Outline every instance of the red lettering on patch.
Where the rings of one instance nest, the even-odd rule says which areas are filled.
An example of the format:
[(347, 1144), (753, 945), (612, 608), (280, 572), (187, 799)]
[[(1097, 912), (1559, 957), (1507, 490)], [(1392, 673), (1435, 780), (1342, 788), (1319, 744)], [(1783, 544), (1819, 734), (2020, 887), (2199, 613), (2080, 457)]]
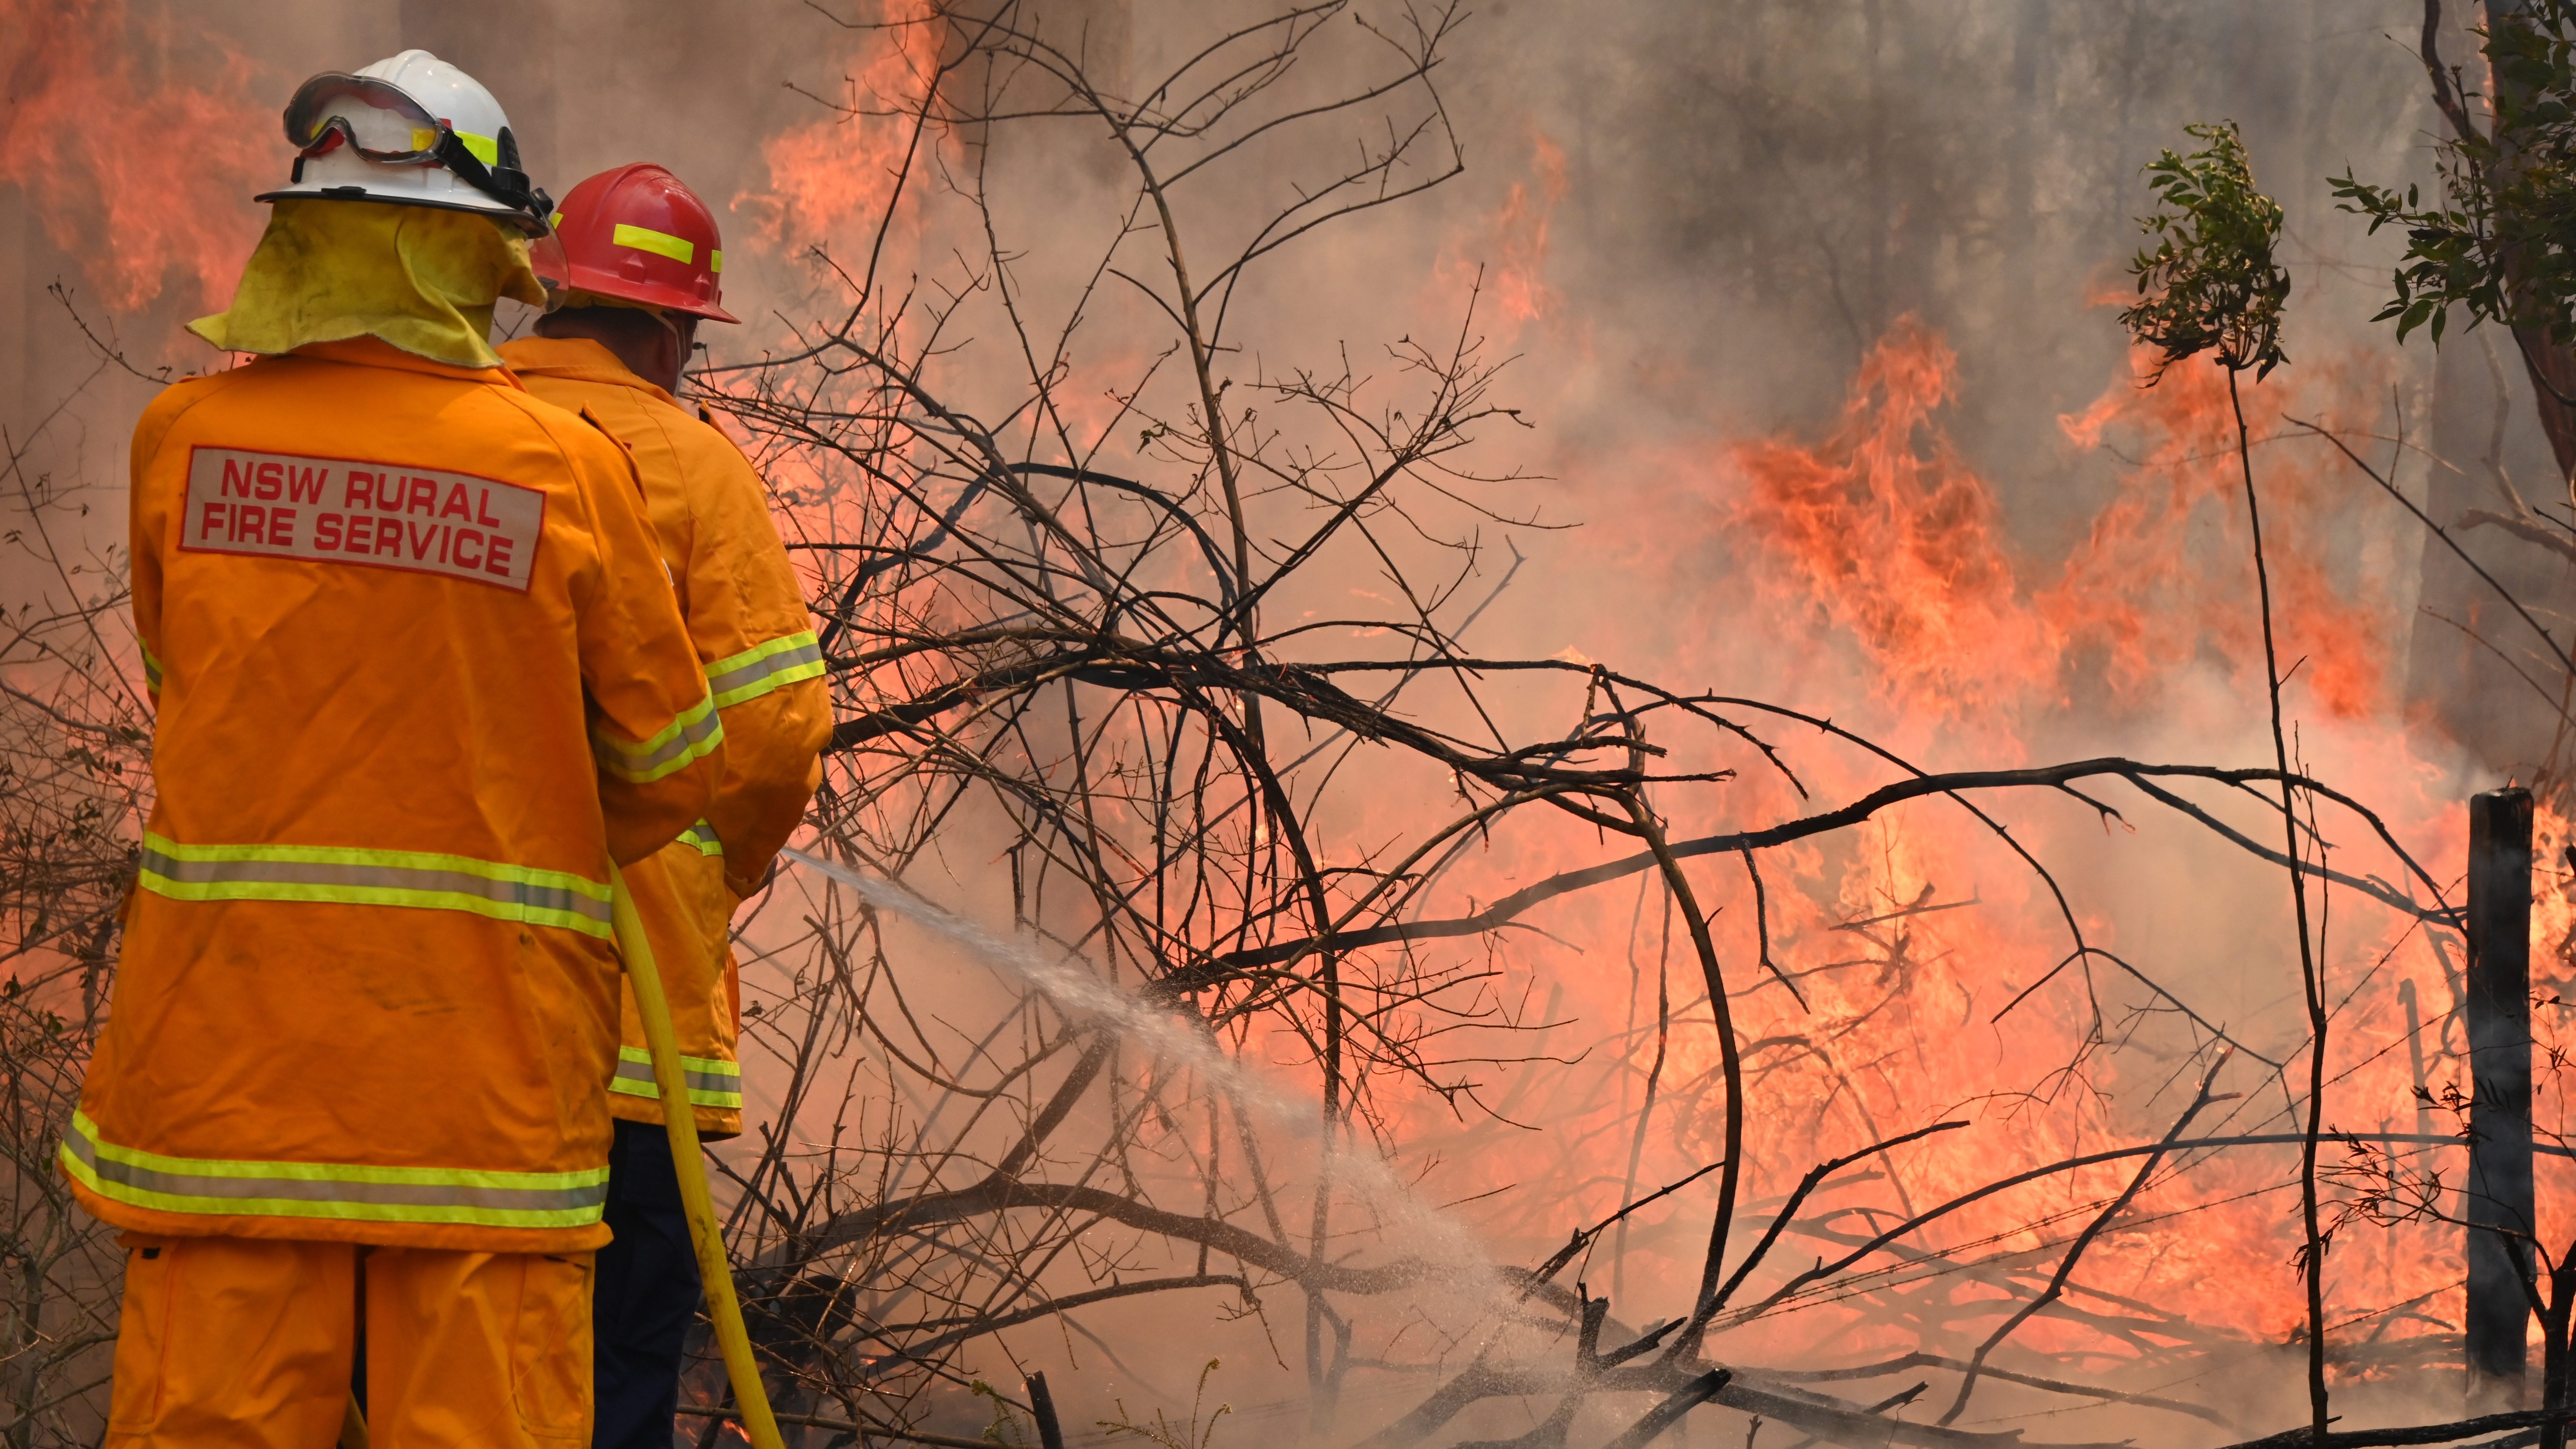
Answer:
[[(543, 527), (546, 497), (539, 489), (467, 474), (356, 460), (200, 446), (192, 449), (176, 545), (185, 551), (354, 565), (475, 580), (521, 591), (528, 589)], [(368, 509), (369, 517), (316, 511), (310, 528), (301, 527), (302, 503), (319, 504), (336, 480), (343, 510)], [(449, 528), (435, 520), (465, 516), (469, 498), (479, 529)], [(226, 498), (258, 499), (278, 506), (225, 502)]]

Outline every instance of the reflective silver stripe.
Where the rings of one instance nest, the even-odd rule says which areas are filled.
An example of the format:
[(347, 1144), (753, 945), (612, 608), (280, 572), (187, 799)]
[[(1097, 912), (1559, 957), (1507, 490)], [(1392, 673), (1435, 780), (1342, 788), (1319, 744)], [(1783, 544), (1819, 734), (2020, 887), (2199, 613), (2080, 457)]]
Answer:
[(729, 708), (803, 679), (821, 676), (826, 670), (821, 647), (812, 632), (803, 632), (777, 639), (707, 665), (710, 690), (719, 708)]
[(722, 844), (709, 823), (701, 820), (681, 832), (675, 843), (693, 848), (704, 856), (721, 857), (724, 853)]
[(598, 1220), (608, 1192), (606, 1168), (565, 1174), (272, 1162), (245, 1162), (168, 1157), (102, 1142), (84, 1113), (76, 1112), (62, 1140), (61, 1160), (77, 1180), (110, 1199), (171, 1211), (232, 1215), (299, 1216), (536, 1227), (579, 1226)]
[(611, 908), (604, 889), (566, 874), (489, 864), (489, 874), (465, 868), (483, 863), (422, 853), (318, 847), (182, 846), (148, 834), (140, 858), (143, 886), (157, 893), (181, 899), (278, 899), (460, 909), (493, 917), (569, 927), (605, 937), (611, 930)]
[(678, 717), (651, 739), (633, 747), (605, 735), (594, 732), (593, 743), (602, 767), (610, 774), (633, 783), (648, 783), (661, 779), (714, 750), (723, 738), (723, 725), (711, 695)]
[[(688, 1093), (693, 1105), (737, 1109), (742, 1105), (739, 1064), (716, 1059), (683, 1056), (681, 1060)], [(660, 1094), (648, 1051), (632, 1047), (621, 1047), (618, 1067), (610, 1085), (611, 1092), (657, 1100)]]

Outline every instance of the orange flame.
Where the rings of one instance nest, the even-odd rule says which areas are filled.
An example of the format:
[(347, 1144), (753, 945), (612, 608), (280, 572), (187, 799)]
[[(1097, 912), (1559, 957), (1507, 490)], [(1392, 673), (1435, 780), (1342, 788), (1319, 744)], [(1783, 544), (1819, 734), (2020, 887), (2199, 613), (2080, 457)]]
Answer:
[(1480, 266), (1483, 271), (1483, 287), (1503, 319), (1518, 326), (1557, 313), (1562, 299), (1544, 281), (1551, 219), (1569, 189), (1564, 153), (1546, 134), (1531, 130), (1535, 177), (1512, 182), (1501, 205), (1481, 223), (1476, 236), (1448, 243), (1434, 267), (1442, 288), (1455, 291), (1475, 282)]
[[(2090, 449), (2116, 430), (2137, 459), (2073, 556), (2052, 577), (2014, 553), (1991, 487), (1962, 461), (1939, 426), (1938, 409), (1954, 395), (1956, 355), (1911, 317), (1900, 320), (1865, 358), (1836, 430), (1813, 447), (1776, 437), (1733, 450), (1748, 491), (1732, 516), (1770, 560), (1773, 590), (1860, 648), (1890, 702), (1955, 720), (2004, 705), (2063, 704), (2073, 662), (2095, 653), (2114, 692), (2133, 700), (2205, 648), (2259, 678), (2261, 642), (2234, 424), (2225, 375), (2212, 366), (2176, 367), (2153, 389), (2123, 377), (2081, 414), (2060, 420), (2069, 440)], [(2334, 719), (2359, 719), (2386, 705), (2387, 638), (2395, 631), (2370, 587), (2340, 588), (2325, 565), (2328, 486), (2314, 459), (2271, 448), (2256, 469), (2266, 508), (2266, 547), (2281, 668)], [(2249, 420), (2300, 410), (2287, 381), (2247, 387)], [(2216, 521), (2228, 548), (2193, 547), (2185, 533), (2197, 519)], [(2330, 394), (2349, 393), (2348, 367), (2312, 368)]]
[[(2034, 557), (2007, 533), (2001, 500), (1944, 433), (1958, 360), (1938, 335), (1908, 318), (1865, 356), (1841, 414), (1823, 434), (1700, 448), (1637, 475), (1676, 479), (1675, 493), (1594, 520), (1625, 558), (1603, 574), (1642, 582), (1652, 607), (1610, 602), (1568, 653), (1652, 676), (1743, 681), (1731, 691), (1820, 706), (1848, 685), (1796, 677), (1839, 655), (1873, 695), (1836, 715), (1932, 766), (2008, 762), (2065, 740), (2123, 739), (2190, 706), (2192, 731), (2268, 758), (2261, 645), (2233, 411), (2224, 374), (2194, 366), (2142, 390), (2136, 360), (2064, 428), (2070, 442), (2130, 459), (2064, 557)], [(1770, 956), (1798, 976), (1799, 1003), (1758, 964), (1753, 892), (1737, 862), (1690, 868), (1715, 928), (1757, 1124), (1749, 1195), (1776, 1201), (1808, 1164), (1946, 1116), (1973, 1127), (1909, 1147), (1830, 1205), (1929, 1206), (2025, 1168), (2152, 1137), (2170, 1122), (2171, 1062), (2103, 1053), (2095, 1003), (2135, 984), (2073, 964), (1998, 1022), (1997, 1012), (2062, 962), (2070, 943), (2051, 896), (1970, 816), (1930, 803), (1761, 856)], [(2382, 394), (2370, 363), (2308, 365), (2245, 391), (2283, 670), (2312, 771), (2359, 787), (2438, 874), (2462, 846), (2457, 810), (2432, 792), (2448, 773), (2412, 752), (2388, 666), (2400, 622), (2344, 536), (2356, 511), (2337, 457), (2280, 423), (2284, 413), (2346, 427), (2336, 403)], [(2090, 943), (2129, 951), (2247, 1034), (2257, 1050), (2296, 1058), (2300, 1043), (2243, 1020), (2265, 1010), (2248, 979), (2297, 994), (2285, 877), (2172, 837), (2102, 865), (2096, 826), (2014, 804), (2013, 832), (2060, 866)], [(1653, 896), (1611, 889), (1550, 904), (1545, 940), (1495, 943), (1511, 972), (1563, 990), (1548, 1016), (1606, 1028), (1617, 1071), (1588, 1100), (1570, 1086), (1550, 1098), (1552, 1162), (1521, 1151), (1461, 1154), (1457, 1195), (1545, 1177), (1582, 1185), (1585, 1212), (1615, 1207), (1654, 1042), (1658, 930)], [(2219, 1333), (2279, 1341), (2302, 1321), (2287, 1148), (2225, 1152), (2157, 1182), (2088, 1254), (2082, 1281), (2185, 1311)], [(2338, 997), (2328, 1124), (2365, 1132), (2417, 1130), (2399, 984), (2410, 981), (2426, 1020), (2426, 1078), (2436, 1092), (2466, 1073), (2436, 1038), (2451, 995), (2440, 962), (2402, 916), (2346, 911), (2338, 890), (2327, 965)], [(1721, 1157), (1717, 1044), (1686, 942), (1670, 955), (1674, 1018), (1636, 1193)], [(1995, 1290), (1907, 1271), (1760, 1331), (1840, 1357), (1940, 1342)], [(2025, 1252), (2044, 1265), (2138, 1166), (2125, 1159), (2055, 1176), (1952, 1216), (1916, 1241), (1970, 1260)], [(2328, 1275), (2338, 1318), (2458, 1288), (2458, 1234), (2411, 1228), (2339, 1235)], [(1888, 778), (1881, 761), (1802, 748), (1806, 802), (1755, 770), (1728, 786), (1719, 814), (1747, 827), (1855, 797)], [(1461, 863), (1450, 883), (1480, 900), (1601, 856), (1588, 834), (1524, 835)], [(1696, 1273), (1705, 1201), (1639, 1216), (1626, 1273), (1631, 1292), (1661, 1294)], [(2029, 1346), (2107, 1362), (2138, 1352), (2073, 1321), (2026, 1325)], [(2193, 1133), (2286, 1131), (2278, 1093), (2212, 1110)], [(1529, 1243), (1563, 1237), (1563, 1202), (1495, 1209)], [(1619, 958), (1642, 909), (1643, 1027)], [(1438, 1149), (1444, 1104), (1425, 1100), (1403, 1135)], [(1712, 576), (1707, 559), (1694, 512), (1713, 525), (1727, 564)], [(2121, 941), (2133, 922), (2168, 939)], [(2057, 1071), (2087, 1061), (2077, 1090)]]
[(928, 0), (888, 0), (880, 28), (866, 32), (863, 55), (846, 110), (780, 132), (762, 142), (762, 154), (770, 174), (770, 189), (735, 196), (732, 208), (755, 219), (760, 237), (774, 247), (794, 247), (846, 237), (852, 228), (869, 228), (885, 215), (914, 142), (912, 118), (903, 113), (918, 105), (937, 68), (941, 31)]
[(259, 217), (249, 199), (263, 180), (281, 179), (275, 115), (247, 100), (251, 68), (229, 48), (130, 18), (122, 0), (0, 0), (0, 32), (11, 36), (10, 107), (0, 113), (0, 178), (24, 191), (54, 245), (79, 260), (90, 285), (111, 309), (130, 312), (160, 298), (176, 270), (193, 283), (200, 306), (221, 306), (258, 231)]
[(1956, 356), (1941, 340), (1908, 316), (1864, 358), (1838, 428), (1814, 448), (1775, 438), (1737, 449), (1734, 460), (1750, 485), (1735, 521), (1796, 572), (1790, 587), (1865, 649), (1891, 690), (1954, 717), (2022, 693), (2049, 671), (2055, 650), (2046, 625), (2018, 603), (2016, 575), (1998, 533), (1996, 500), (1931, 423), (1936, 410), (1953, 392)]

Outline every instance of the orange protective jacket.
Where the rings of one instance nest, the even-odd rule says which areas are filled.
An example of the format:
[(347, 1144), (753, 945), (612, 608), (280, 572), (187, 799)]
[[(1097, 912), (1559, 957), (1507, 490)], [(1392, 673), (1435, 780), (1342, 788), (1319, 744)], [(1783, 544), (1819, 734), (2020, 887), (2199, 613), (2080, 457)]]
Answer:
[[(501, 355), (534, 395), (592, 418), (627, 447), (642, 483), (650, 516), (724, 723), (725, 766), (704, 820), (626, 877), (662, 972), (699, 1131), (714, 1138), (742, 1131), (738, 974), (730, 943), (730, 921), (741, 899), (758, 890), (777, 851), (797, 828), (820, 777), (819, 754), (832, 728), (824, 665), (801, 589), (768, 509), (766, 487), (745, 456), (702, 412), (693, 415), (589, 338), (529, 338), (503, 345)], [(609, 1107), (618, 1118), (659, 1124), (661, 1104), (630, 990), (624, 1004), (620, 1063)]]
[(531, 398), (505, 371), (447, 367), (366, 338), (323, 344), (168, 388), (145, 412), (132, 443), (133, 608), (157, 702), (156, 787), (111, 1011), (60, 1158), (83, 1204), (111, 1224), (148, 1233), (318, 1240), (485, 1251), (571, 1252), (602, 1245), (618, 982), (605, 863), (648, 857), (702, 815), (721, 765), (722, 729), (623, 451), (584, 419)]

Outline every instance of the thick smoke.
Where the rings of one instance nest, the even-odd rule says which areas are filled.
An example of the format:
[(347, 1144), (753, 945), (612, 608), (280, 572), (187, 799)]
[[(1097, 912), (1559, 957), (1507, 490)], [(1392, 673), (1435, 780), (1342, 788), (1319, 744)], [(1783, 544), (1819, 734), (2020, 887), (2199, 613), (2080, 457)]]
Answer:
[[(1525, 473), (1493, 494), (1526, 558), (1470, 636), (1494, 655), (1561, 656), (1795, 706), (1877, 736), (1927, 770), (2017, 765), (2098, 753), (2252, 766), (2267, 760), (2248, 562), (2215, 395), (2180, 376), (2147, 395), (2113, 318), (2146, 200), (2139, 168), (2197, 120), (2241, 121), (2259, 179), (2286, 207), (2293, 367), (2254, 397), (2266, 486), (2279, 489), (2292, 708), (2312, 768), (2377, 805), (2446, 883), (2460, 848), (2454, 801), (2548, 757), (2551, 712), (2448, 619), (2481, 625), (2480, 584), (2285, 417), (2408, 440), (2362, 447), (2444, 521), (2513, 478), (2534, 500), (2556, 496), (2513, 358), (2480, 333), (2397, 349), (2373, 323), (2395, 249), (2334, 208), (2326, 175), (2429, 180), (2412, 4), (1898, 0), (1490, 3), (1463, 30), (1441, 81), (1468, 170), (1443, 188), (1294, 249), (1235, 303), (1266, 347), (1241, 368), (1323, 366), (1346, 345), (1368, 371), (1395, 337), (1456, 330), (1468, 296), (1530, 430), (1494, 432), (1480, 466)], [(99, 362), (76, 317), (142, 372), (222, 366), (175, 326), (222, 300), (200, 285), (197, 238), (251, 235), (276, 104), (302, 75), (420, 44), (474, 70), (508, 106), (538, 177), (555, 191), (618, 162), (657, 159), (729, 207), (727, 298), (747, 326), (701, 332), (719, 364), (783, 349), (833, 290), (806, 249), (861, 256), (892, 158), (871, 97), (904, 74), (867, 6), (499, 3), (168, 4), (46, 6), (48, 26), (8, 25), (0, 156), (89, 127), (129, 148), (173, 145), (147, 112), (176, 64), (262, 143), (205, 152), (233, 192), (176, 191), (195, 224), (146, 286), (111, 194), (52, 173), (1, 171), (0, 276), (14, 278), (0, 401), (26, 471), (92, 490), (94, 543), (121, 537), (123, 433), (152, 384)], [(2072, 971), (1999, 1026), (1995, 1011), (2064, 954), (2050, 899), (1989, 837), (1915, 818), (1783, 855), (1770, 902), (1779, 964), (1813, 978), (1830, 1030), (1774, 992), (1745, 1008), (1805, 1043), (1763, 1108), (1819, 1157), (1948, 1116), (1972, 1120), (1958, 1155), (1891, 1189), (1934, 1198), (2059, 1150), (2152, 1136), (2188, 1097), (2193, 1025), (2116, 970)], [(1663, 934), (1655, 897), (1623, 883), (1504, 949), (1500, 998), (1548, 1033), (1512, 1047), (1576, 1065), (1488, 1072), (1466, 1121), (1424, 1103), (1383, 1123), (1399, 1171), (1477, 1230), (1494, 1262), (1534, 1263), (1575, 1225), (1711, 1161), (1707, 1031), (1677, 1030), (1662, 1118), (1630, 1172), (1625, 1129), (1650, 1039)], [(2192, 1007), (2285, 1063), (2302, 1040), (2283, 878), (2165, 818), (2129, 835), (2064, 799), (2026, 807), (2013, 824), (2062, 873), (2081, 920)], [(2267, 1430), (2296, 1413), (2282, 1371), (2293, 1207), (2278, 1155), (2214, 1166), (2158, 1209), (2241, 1197), (2226, 1214), (2149, 1221), (2103, 1252), (2106, 1288), (2142, 1292), (2239, 1337), (2245, 1354), (2182, 1389)], [(1302, 1392), (1287, 1336), (1195, 1303), (1088, 1316), (1098, 1341), (1035, 1330), (1012, 1349), (1065, 1373), (1074, 1419), (1187, 1399), (1199, 1363), (1222, 1353), (1221, 1391), (1247, 1407)], [(1127, 204), (1114, 156), (1068, 126), (996, 146), (991, 180), (1032, 306), (1064, 312)], [(2332, 953), (2356, 991), (2350, 1128), (2416, 1130), (2389, 1024), (2401, 973), (2442, 1011), (2441, 965), (2368, 905), (2339, 906)], [(1157, 72), (1242, 5), (1066, 0), (1041, 6), (1117, 86)], [(1685, 1310), (1707, 1203), (1681, 1196), (1642, 1215), (1590, 1271), (1630, 1324)], [(2369, 1240), (2354, 1230), (2345, 1309), (2383, 1312), (2407, 1299), (2437, 1238)], [(1669, 806), (1690, 834), (1761, 822), (1802, 808), (1784, 784), (1749, 773), (1738, 787)], [(1754, 1345), (1840, 1365), (1889, 1346), (1819, 1311)], [(1476, 880), (1502, 889), (1609, 848), (1570, 839), (1505, 839)], [(2218, 1131), (2287, 1131), (2286, 1086), (2239, 1061)], [(2526, 598), (2564, 587), (2560, 566), (2491, 531), (2466, 542)], [(1848, 798), (1886, 772), (1800, 734), (1820, 804)], [(1398, 1374), (1351, 1386), (1342, 1439), (1403, 1409), (1430, 1380)], [(1712, 893), (1733, 967), (1757, 979), (1750, 893), (1733, 877)], [(1416, 781), (1326, 811), (1357, 839), (1434, 794)], [(1190, 204), (1210, 232), (1277, 200), (1258, 171)], [(941, 238), (895, 228), (885, 258), (894, 274), (942, 274)], [(1533, 693), (1504, 722), (1561, 728), (1575, 701)], [(1315, 52), (1325, 90), (1368, 49), (1340, 32)], [(1112, 347), (1074, 360), (1104, 387), (1145, 359)], [(2165, 1417), (2083, 1436), (2179, 1438), (2208, 1427)], [(2095, 1339), (2067, 1329), (2068, 1374), (2111, 1366)], [(1417, 1334), (1461, 1332), (1448, 1303), (1426, 1294)], [(2395, 874), (2363, 838), (2339, 838), (2364, 872)], [(971, 983), (931, 993), (968, 1014), (990, 998)], [(961, 848), (958, 899), (992, 901)], [(1755, 1183), (1772, 1203), (1811, 1157)], [(29, 573), (0, 589), (14, 603), (53, 582)], [(2051, 1072), (2096, 1045), (2081, 1086)], [(2141, 1347), (2131, 1388), (2170, 1367)], [(2116, 1041), (2085, 1043), (2096, 1004)], [(1497, 550), (1471, 592), (1504, 582)], [(1497, 1408), (1477, 1432), (1525, 1428)]]

